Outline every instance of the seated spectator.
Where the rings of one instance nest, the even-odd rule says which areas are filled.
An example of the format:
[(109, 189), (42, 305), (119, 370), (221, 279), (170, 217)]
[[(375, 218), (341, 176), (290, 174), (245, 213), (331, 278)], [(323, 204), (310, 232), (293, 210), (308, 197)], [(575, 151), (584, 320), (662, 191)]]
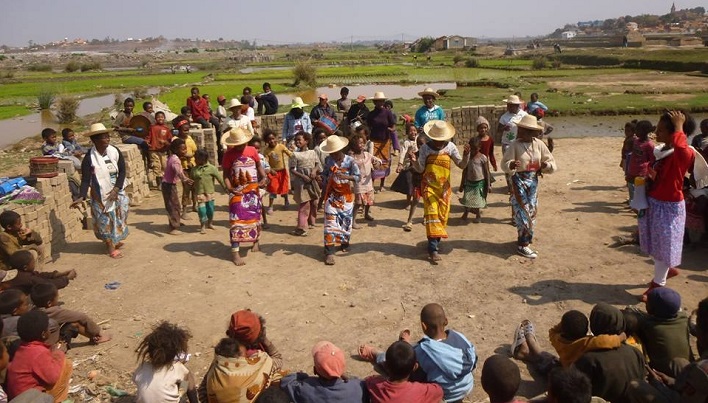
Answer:
[(250, 310), (241, 310), (232, 314), (230, 324), (226, 333), (228, 337), (233, 338), (246, 347), (249, 353), (254, 350), (258, 350), (266, 352), (273, 360), (275, 369), (279, 371), (282, 367), (282, 356), (277, 349), (269, 339), (266, 334), (265, 319)]
[(28, 295), (35, 285), (50, 283), (55, 285), (58, 289), (65, 288), (69, 283), (69, 281), (75, 279), (77, 275), (74, 269), (67, 271), (39, 272), (35, 271), (35, 262), (34, 255), (27, 250), (21, 250), (14, 253), (9, 260), (11, 270), (0, 270), (0, 290), (15, 288), (19, 289)]
[(20, 317), (21, 316), (30, 310), (29, 297), (19, 289), (10, 289), (0, 293), (0, 319), (2, 319), (2, 333), (1, 331), (0, 336), (4, 341), (9, 337), (18, 337), (17, 330), (17, 323)]
[(481, 378), (482, 388), (488, 395), (491, 403), (522, 403), (522, 401), (515, 399), (521, 381), (520, 372), (518, 366), (508, 358), (501, 355), (494, 355), (485, 360), (483, 365)]
[(413, 347), (409, 343), (402, 341), (396, 341), (386, 351), (385, 371), (388, 377), (372, 376), (365, 379), (365, 383), (367, 388), (371, 403), (415, 402), (422, 403), (439, 403), (443, 397), (442, 387), (434, 383), (409, 382), (410, 375), (418, 368)]
[(352, 377), (344, 377), (346, 364), (343, 351), (328, 341), (320, 341), (312, 349), (315, 377), (301, 372), (285, 376), (281, 382), (281, 388), (287, 392), (294, 403), (325, 403), (329, 402), (352, 403), (360, 403), (364, 401), (365, 389), (363, 381)]
[(37, 265), (41, 268), (44, 261), (44, 248), (43, 241), (39, 233), (28, 228), (23, 228), (22, 217), (15, 211), (7, 210), (0, 213), (0, 226), (5, 231), (0, 231), (0, 269), (6, 270), (9, 269), (9, 258), (16, 252), (20, 250), (31, 250), (35, 256)]
[(556, 368), (551, 371), (548, 382), (548, 391), (546, 397), (531, 400), (536, 403), (607, 403), (603, 398), (592, 397), (592, 386), (588, 377), (573, 367), (567, 368)]
[[(621, 347), (590, 351), (583, 354), (575, 363), (575, 367), (590, 378), (592, 386), (592, 394), (614, 403), (628, 402), (628, 389), (631, 381), (643, 379), (646, 373), (644, 358), (638, 350), (622, 343)], [(625, 329), (623, 314), (617, 308), (605, 303), (599, 303), (593, 309), (590, 316), (590, 329), (594, 335), (620, 335)]]

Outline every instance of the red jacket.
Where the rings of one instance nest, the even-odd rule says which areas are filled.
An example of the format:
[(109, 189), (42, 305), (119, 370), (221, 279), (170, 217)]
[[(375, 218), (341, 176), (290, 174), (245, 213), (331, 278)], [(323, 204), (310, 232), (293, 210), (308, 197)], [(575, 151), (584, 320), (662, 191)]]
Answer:
[(673, 134), (673, 146), (674, 152), (670, 155), (662, 159), (658, 160), (650, 171), (650, 176), (652, 170), (655, 172), (649, 193), (649, 196), (657, 200), (668, 202), (678, 202), (684, 200), (683, 191), (683, 180), (690, 167), (694, 164), (695, 155), (688, 145), (686, 136), (681, 130)]
[(65, 356), (63, 352), (59, 351), (51, 351), (49, 347), (42, 342), (36, 341), (28, 343), (22, 343), (8, 367), (7, 374), (7, 393), (10, 400), (22, 393), (32, 388), (38, 389), (43, 392), (53, 387), (59, 379), (65, 362)]
[(207, 103), (203, 98), (199, 97), (196, 101), (190, 96), (187, 100), (187, 105), (190, 109), (192, 114), (192, 119), (196, 122), (199, 118), (203, 118), (207, 121), (209, 121), (210, 117), (209, 107)]

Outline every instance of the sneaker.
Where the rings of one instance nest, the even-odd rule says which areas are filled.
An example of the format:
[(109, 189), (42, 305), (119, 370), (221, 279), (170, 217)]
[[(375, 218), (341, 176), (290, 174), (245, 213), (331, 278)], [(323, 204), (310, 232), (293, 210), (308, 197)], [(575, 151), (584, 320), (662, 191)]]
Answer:
[(523, 246), (523, 247), (519, 246), (517, 249), (517, 253), (522, 256), (527, 258), (534, 259), (537, 257), (537, 253), (527, 246)]

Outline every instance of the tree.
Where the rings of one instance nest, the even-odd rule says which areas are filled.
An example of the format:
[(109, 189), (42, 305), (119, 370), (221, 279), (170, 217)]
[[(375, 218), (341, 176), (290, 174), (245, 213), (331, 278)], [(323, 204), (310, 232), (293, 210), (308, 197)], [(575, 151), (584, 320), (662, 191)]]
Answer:
[(431, 37), (423, 37), (423, 38), (418, 39), (416, 49), (413, 51), (419, 53), (424, 53), (429, 51), (432, 49), (435, 42), (435, 39)]

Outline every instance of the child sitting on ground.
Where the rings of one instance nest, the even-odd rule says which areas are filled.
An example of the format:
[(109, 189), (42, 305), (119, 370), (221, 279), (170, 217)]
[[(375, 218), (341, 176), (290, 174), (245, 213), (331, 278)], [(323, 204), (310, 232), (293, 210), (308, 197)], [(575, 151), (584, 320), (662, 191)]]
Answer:
[(77, 158), (82, 158), (85, 153), (86, 153), (86, 149), (80, 145), (76, 139), (76, 135), (74, 131), (70, 128), (64, 128), (62, 131), (62, 144), (64, 147), (65, 151), (68, 155), (72, 155)]
[(226, 332), (227, 337), (236, 339), (240, 343), (246, 346), (249, 355), (258, 350), (266, 352), (273, 360), (275, 368), (279, 371), (282, 367), (283, 360), (281, 354), (269, 339), (266, 334), (265, 319), (259, 315), (249, 310), (241, 310), (232, 314), (229, 326)]
[(360, 229), (363, 227), (356, 223), (356, 217), (360, 208), (363, 206), (364, 212), (364, 220), (371, 221), (375, 220), (370, 213), (370, 208), (374, 203), (374, 185), (372, 175), (374, 168), (379, 166), (382, 162), (379, 158), (375, 157), (370, 153), (364, 150), (366, 139), (360, 134), (355, 134), (350, 140), (351, 155), (358, 167), (360, 172), (360, 180), (354, 183), (355, 205), (352, 220), (352, 229)]
[(77, 327), (78, 333), (88, 338), (92, 344), (99, 344), (111, 340), (111, 336), (102, 332), (100, 326), (83, 312), (74, 311), (66, 309), (59, 304), (59, 296), (58, 289), (50, 282), (45, 284), (38, 284), (34, 286), (30, 294), (31, 299), (36, 308), (45, 312), (50, 318), (57, 322), (59, 328), (69, 325), (73, 325)]
[(274, 362), (268, 354), (262, 351), (256, 351), (249, 355), (245, 346), (233, 338), (223, 338), (215, 348), (215, 357), (208, 371), (199, 387), (199, 397), (201, 402), (251, 402), (259, 396), (271, 384), (280, 380), (282, 376), (275, 367)]
[(180, 386), (186, 386), (189, 403), (199, 403), (193, 375), (185, 365), (188, 358), (188, 341), (191, 337), (190, 332), (173, 324), (163, 321), (156, 326), (140, 343), (137, 350), (138, 359), (140, 364), (133, 374), (133, 381), (137, 388), (137, 403), (172, 402), (176, 403), (180, 401)]
[[(183, 139), (178, 138), (173, 140), (170, 146), (171, 154), (167, 161), (166, 167), (161, 186), (164, 204), (168, 214), (169, 234), (173, 235), (177, 235), (181, 234), (180, 228), (181, 224), (181, 219), (185, 218), (184, 213), (180, 211), (182, 207), (186, 213), (186, 206), (180, 203), (177, 184), (181, 182), (184, 189), (192, 189), (193, 181), (186, 175), (180, 160), (186, 156), (187, 152), (187, 148)], [(182, 199), (184, 203), (184, 196)]]
[(12, 339), (17, 337), (17, 324), (19, 317), (30, 310), (29, 297), (21, 291), (16, 289), (10, 289), (0, 293), (0, 318), (2, 321), (2, 332), (0, 332), (0, 337), (4, 341), (12, 342)]
[(11, 270), (5, 271), (0, 270), (0, 276), (3, 276), (0, 280), (0, 290), (15, 288), (19, 289), (26, 294), (30, 293), (32, 288), (36, 285), (50, 283), (55, 285), (58, 289), (65, 288), (69, 282), (77, 277), (76, 271), (72, 269), (64, 272), (55, 271), (51, 272), (39, 272), (35, 271), (36, 265), (34, 256), (29, 250), (21, 250), (14, 253), (10, 258), (10, 264)]
[(473, 212), (476, 216), (474, 223), (481, 223), (481, 209), (487, 206), (486, 198), (489, 190), (490, 178), (489, 162), (487, 157), (480, 151), (480, 137), (473, 137), (469, 139), (470, 151), (470, 156), (468, 164), (463, 171), (459, 191), (464, 193), (463, 197), (459, 201), (464, 207), (464, 212), (461, 218), (463, 220), (467, 220), (469, 212)]
[(62, 159), (70, 160), (77, 170), (81, 170), (81, 161), (71, 152), (66, 149), (62, 141), (58, 141), (57, 137), (57, 133), (54, 129), (48, 128), (42, 129), (41, 135), (44, 141), (41, 147), (43, 156), (54, 157)]
[(215, 229), (213, 222), (215, 207), (214, 192), (215, 194), (214, 179), (222, 186), (225, 191), (226, 187), (223, 177), (215, 166), (209, 163), (208, 158), (208, 152), (204, 149), (198, 149), (195, 155), (196, 165), (191, 171), (191, 178), (194, 182), (194, 188), (197, 198), (197, 210), (201, 226), (200, 233), (205, 234), (207, 229)]
[[(588, 336), (588, 317), (578, 310), (572, 310), (565, 313), (561, 318), (561, 322), (549, 330), (549, 339), (559, 357), (557, 359), (563, 367), (569, 367), (586, 352), (596, 350), (618, 348), (626, 338), (625, 334), (619, 335), (610, 335)], [(516, 359), (534, 364), (542, 373), (548, 373), (556, 364), (556, 358), (549, 353), (542, 351), (537, 340), (533, 324), (526, 319), (517, 327), (514, 341), (512, 345), (512, 355)]]
[(4, 231), (0, 232), (0, 269), (9, 270), (9, 258), (16, 252), (20, 250), (30, 250), (36, 255), (38, 267), (41, 267), (44, 261), (44, 250), (43, 241), (38, 232), (23, 227), (22, 218), (17, 212), (7, 210), (0, 213), (0, 225)]
[[(474, 384), (472, 372), (476, 366), (477, 360), (475, 348), (464, 335), (453, 330), (446, 330), (448, 323), (445, 312), (442, 306), (436, 303), (432, 303), (424, 306), (421, 312), (421, 326), (425, 335), (414, 347), (415, 354), (420, 367), (415, 375), (414, 380), (438, 383), (444, 391), (444, 397), (447, 402), (455, 402), (460, 401), (472, 391)], [(363, 345), (359, 347), (359, 356), (368, 361), (384, 364), (385, 360), (385, 353), (381, 353), (371, 346)], [(410, 333), (407, 329), (400, 333), (403, 341), (410, 342)]]
[(73, 367), (71, 361), (67, 360), (63, 352), (51, 349), (45, 342), (49, 335), (49, 319), (46, 313), (39, 310), (32, 310), (22, 315), (17, 322), (17, 333), (22, 341), (20, 345), (8, 367), (7, 374), (8, 397), (12, 399), (30, 389), (37, 389), (53, 396), (56, 403), (66, 400), (69, 390), (69, 383)]
[(481, 379), (482, 388), (488, 394), (490, 403), (520, 403), (523, 401), (515, 399), (521, 380), (519, 368), (515, 363), (505, 356), (496, 354), (490, 357), (484, 362), (482, 370)]
[(606, 403), (606, 401), (600, 398), (592, 396), (592, 386), (589, 378), (584, 374), (573, 367), (565, 368), (557, 367), (552, 370), (548, 378), (548, 388), (547, 395), (542, 397), (533, 399), (532, 403)]
[(372, 376), (365, 379), (365, 383), (367, 388), (371, 403), (417, 402), (422, 403), (440, 403), (443, 397), (443, 391), (439, 384), (431, 383), (410, 382), (409, 377), (418, 367), (414, 350), (409, 343), (402, 341), (396, 341), (386, 351), (385, 371), (388, 377)]
[(295, 403), (325, 403), (329, 402), (352, 403), (361, 403), (365, 397), (364, 382), (354, 377), (344, 377), (345, 369), (345, 357), (343, 351), (329, 341), (320, 341), (312, 349), (315, 376), (310, 376), (305, 373), (296, 373), (285, 376), (281, 382), (281, 388), (288, 392), (291, 400)]

